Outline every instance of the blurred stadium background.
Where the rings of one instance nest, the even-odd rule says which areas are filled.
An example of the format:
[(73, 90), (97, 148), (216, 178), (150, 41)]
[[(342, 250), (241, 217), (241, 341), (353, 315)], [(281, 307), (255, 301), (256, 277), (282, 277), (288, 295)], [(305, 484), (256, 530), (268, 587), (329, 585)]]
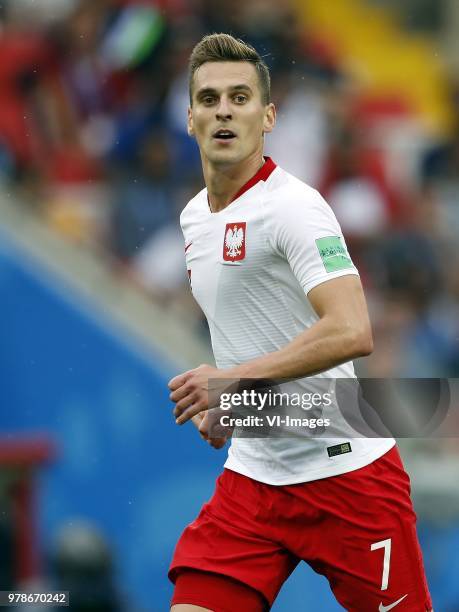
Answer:
[[(277, 163), (322, 191), (339, 218), (365, 286), (374, 326), (376, 351), (358, 366), (361, 375), (380, 377), (459, 377), (459, 3), (455, 0), (283, 0), (2, 0), (0, 7), (0, 577), (0, 588), (71, 589), (73, 611), (167, 611), (171, 589), (165, 574), (177, 536), (209, 495), (225, 457), (204, 445), (189, 427), (174, 427), (165, 382), (179, 370), (211, 360), (207, 329), (188, 291), (178, 216), (188, 197), (203, 186), (198, 150), (185, 131), (187, 96), (186, 60), (193, 45), (208, 31), (229, 31), (254, 43), (271, 67), (279, 124), (265, 147)], [(422, 545), (436, 612), (459, 612), (459, 442), (453, 439), (400, 441), (411, 476)], [(304, 566), (295, 572), (273, 609), (279, 612), (302, 610), (338, 611), (324, 580)]]

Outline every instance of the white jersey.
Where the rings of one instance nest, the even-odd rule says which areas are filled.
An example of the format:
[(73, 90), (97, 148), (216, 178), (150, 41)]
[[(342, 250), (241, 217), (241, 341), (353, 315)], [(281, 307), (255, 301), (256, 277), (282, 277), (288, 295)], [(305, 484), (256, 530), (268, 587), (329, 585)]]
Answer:
[[(216, 213), (210, 212), (206, 188), (196, 195), (181, 213), (181, 225), (185, 240), (186, 262), (193, 294), (207, 318), (217, 368), (229, 368), (282, 348), (302, 332), (316, 323), (318, 318), (307, 297), (308, 292), (321, 283), (348, 274), (359, 275), (350, 258), (338, 223), (331, 209), (318, 192), (275, 165), (268, 157), (261, 169), (240, 191), (226, 208)], [(335, 429), (332, 437), (306, 438), (243, 438), (233, 437), (225, 467), (265, 483), (277, 485), (299, 483), (335, 475), (363, 467), (384, 454), (394, 445), (394, 439), (356, 438)], [(355, 377), (352, 361), (323, 372), (320, 377), (331, 379)], [(290, 384), (290, 390), (311, 389), (311, 379), (305, 378)], [(343, 447), (344, 452), (329, 451)], [(330, 406), (331, 418), (337, 417)]]

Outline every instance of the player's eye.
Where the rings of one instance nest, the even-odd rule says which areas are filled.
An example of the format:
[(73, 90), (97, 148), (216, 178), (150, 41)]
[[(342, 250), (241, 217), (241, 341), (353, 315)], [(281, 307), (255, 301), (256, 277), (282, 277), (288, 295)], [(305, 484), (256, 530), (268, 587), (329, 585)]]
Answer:
[(245, 103), (247, 100), (247, 96), (243, 94), (237, 94), (234, 99), (236, 103), (241, 104)]
[(203, 104), (207, 105), (211, 105), (214, 101), (216, 99), (212, 96), (205, 96), (202, 100)]

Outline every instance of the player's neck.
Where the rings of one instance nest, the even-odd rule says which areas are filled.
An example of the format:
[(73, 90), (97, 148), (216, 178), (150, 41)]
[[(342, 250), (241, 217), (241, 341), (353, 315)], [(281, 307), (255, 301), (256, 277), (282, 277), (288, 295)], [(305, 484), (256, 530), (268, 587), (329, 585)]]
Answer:
[(258, 151), (252, 156), (237, 164), (225, 165), (215, 165), (208, 162), (203, 164), (203, 172), (208, 194), (209, 204), (212, 212), (219, 212), (228, 206), (232, 201), (238, 192), (258, 171), (262, 166), (264, 162), (262, 152)]

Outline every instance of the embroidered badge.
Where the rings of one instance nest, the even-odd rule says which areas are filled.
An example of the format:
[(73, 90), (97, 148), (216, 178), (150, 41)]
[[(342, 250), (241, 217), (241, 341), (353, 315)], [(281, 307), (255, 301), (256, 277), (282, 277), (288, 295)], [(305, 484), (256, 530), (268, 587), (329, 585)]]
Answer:
[(232, 262), (241, 260), (245, 258), (246, 248), (245, 250), (246, 238), (246, 222), (235, 222), (226, 224), (223, 248), (223, 260)]

